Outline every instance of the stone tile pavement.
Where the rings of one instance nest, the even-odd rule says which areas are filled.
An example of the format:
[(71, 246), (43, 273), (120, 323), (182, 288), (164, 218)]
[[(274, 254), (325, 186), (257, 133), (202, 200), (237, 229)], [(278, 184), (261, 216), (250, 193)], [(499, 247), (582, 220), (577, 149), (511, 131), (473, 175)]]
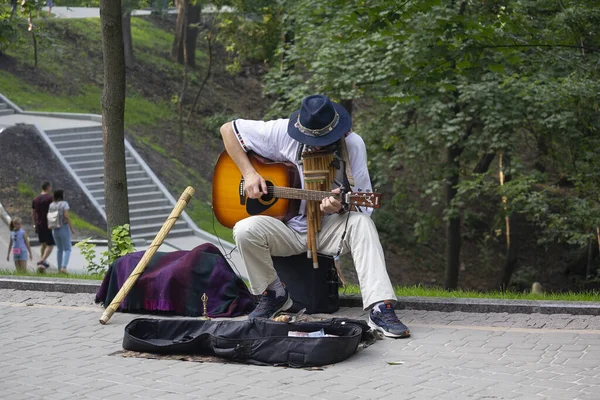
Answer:
[[(124, 326), (137, 315), (116, 313), (105, 327), (98, 323), (102, 308), (94, 304), (92, 295), (0, 290), (0, 399), (223, 399), (363, 399), (475, 399), (565, 399), (600, 400), (600, 316), (447, 313), (404, 310), (398, 313), (414, 334), (406, 340), (381, 340), (346, 361), (319, 371), (227, 364), (129, 358), (111, 355), (120, 349)], [(337, 314), (364, 319), (362, 309), (345, 308)], [(387, 361), (403, 361), (403, 365), (389, 365)]]

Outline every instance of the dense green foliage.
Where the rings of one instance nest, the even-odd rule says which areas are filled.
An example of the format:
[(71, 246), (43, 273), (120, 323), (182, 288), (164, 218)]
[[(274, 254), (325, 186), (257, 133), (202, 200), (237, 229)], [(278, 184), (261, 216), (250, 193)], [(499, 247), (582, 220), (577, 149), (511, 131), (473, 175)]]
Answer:
[[(376, 187), (385, 193), (384, 208), (374, 214), (385, 246), (392, 275), (409, 264), (431, 276), (458, 274), (458, 265), (443, 250), (455, 247), (460, 261), (462, 285), (477, 288), (505, 287), (516, 267), (513, 283), (528, 286), (537, 279), (556, 289), (577, 288), (577, 280), (565, 281), (563, 271), (591, 283), (599, 268), (597, 230), (600, 225), (600, 173), (599, 96), (600, 2), (596, 0), (370, 0), (216, 0), (215, 5), (232, 7), (234, 12), (220, 14), (214, 28), (216, 36), (232, 54), (228, 71), (244, 74), (249, 61), (264, 64), (265, 95), (272, 102), (267, 117), (284, 117), (297, 108), (303, 96), (320, 91), (352, 108), (355, 131), (362, 135), (369, 148), (371, 174)], [(80, 100), (73, 103), (73, 94), (24, 95), (32, 87), (0, 71), (0, 86), (9, 88), (18, 103), (34, 102), (63, 110), (76, 102), (80, 111), (98, 111), (100, 68), (87, 73), (96, 82), (78, 83), (75, 94)], [(132, 22), (137, 61), (140, 66), (160, 66), (164, 78), (181, 77), (181, 68), (166, 58), (173, 35), (153, 29), (146, 22)], [(173, 118), (173, 107), (162, 97), (149, 101), (140, 95), (142, 84), (129, 88), (127, 125), (140, 127)], [(84, 75), (76, 61), (64, 68), (63, 46), (44, 36), (44, 25), (39, 23), (41, 69), (64, 81), (66, 72)], [(0, 32), (0, 49), (14, 43), (10, 32), (20, 31), (21, 40), (31, 40), (22, 19), (18, 28), (13, 22)], [(65, 33), (80, 41), (79, 31), (96, 34), (97, 24), (90, 21), (73, 22)], [(212, 132), (235, 112), (225, 108), (214, 114), (201, 116)], [(165, 143), (140, 135), (138, 142), (164, 155), (170, 151)], [(30, 49), (22, 46), (9, 53), (29, 68), (33, 62)], [(194, 207), (194, 211), (211, 230), (207, 207)], [(81, 58), (97, 57), (96, 51), (81, 45)], [(500, 159), (506, 180), (500, 183)]]
[[(367, 140), (370, 150), (372, 173), (377, 185), (391, 195), (377, 220), (383, 237), (392, 249), (439, 247), (441, 228), (452, 219), (459, 221), (462, 244), (475, 246), (482, 256), (479, 263), (496, 263), (501, 270), (506, 246), (505, 216), (516, 226), (510, 234), (514, 248), (521, 244), (521, 259), (537, 272), (546, 266), (534, 262), (535, 253), (557, 245), (567, 257), (579, 248), (597, 255), (596, 227), (600, 226), (600, 145), (599, 118), (600, 8), (595, 0), (509, 0), (342, 1), (300, 0), (263, 2), (256, 10), (264, 19), (263, 27), (279, 37), (279, 46), (272, 55), (264, 57), (271, 65), (266, 81), (266, 93), (274, 97), (271, 116), (284, 116), (296, 108), (303, 96), (315, 92), (325, 93), (337, 101), (354, 101), (354, 128)], [(254, 50), (244, 49), (244, 55), (271, 50), (270, 42), (254, 44)], [(507, 180), (502, 187), (498, 178), (500, 153)], [(236, 43), (247, 46), (251, 38), (245, 37)], [(277, 27), (267, 17), (279, 15)], [(491, 286), (500, 287), (499, 279), (493, 276)]]

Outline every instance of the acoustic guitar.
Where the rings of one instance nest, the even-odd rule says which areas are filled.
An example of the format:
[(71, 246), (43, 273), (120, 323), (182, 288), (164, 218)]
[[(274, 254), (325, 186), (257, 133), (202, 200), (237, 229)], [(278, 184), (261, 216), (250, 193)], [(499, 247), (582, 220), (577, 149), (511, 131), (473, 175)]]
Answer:
[(364, 207), (380, 208), (380, 194), (372, 192), (347, 192), (335, 195), (330, 192), (300, 189), (301, 183), (299, 171), (294, 164), (285, 162), (273, 162), (254, 153), (248, 153), (249, 160), (260, 175), (265, 179), (268, 189), (268, 194), (256, 199), (250, 199), (245, 195), (244, 180), (241, 173), (225, 150), (219, 157), (215, 167), (212, 185), (212, 204), (216, 218), (223, 226), (231, 228), (239, 221), (252, 215), (264, 215), (273, 217), (285, 222), (298, 214), (300, 200), (315, 201), (321, 201), (325, 198), (331, 196), (338, 198), (343, 204)]

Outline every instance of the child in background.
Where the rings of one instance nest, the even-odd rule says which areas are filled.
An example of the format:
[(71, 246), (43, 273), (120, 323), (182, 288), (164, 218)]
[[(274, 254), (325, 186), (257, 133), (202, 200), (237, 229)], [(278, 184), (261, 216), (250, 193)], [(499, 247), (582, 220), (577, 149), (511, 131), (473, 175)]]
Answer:
[(11, 252), (12, 252), (16, 270), (23, 272), (27, 272), (27, 259), (32, 260), (32, 253), (28, 236), (25, 231), (21, 227), (21, 218), (15, 216), (10, 223), (10, 240), (7, 257), (7, 261), (9, 261)]

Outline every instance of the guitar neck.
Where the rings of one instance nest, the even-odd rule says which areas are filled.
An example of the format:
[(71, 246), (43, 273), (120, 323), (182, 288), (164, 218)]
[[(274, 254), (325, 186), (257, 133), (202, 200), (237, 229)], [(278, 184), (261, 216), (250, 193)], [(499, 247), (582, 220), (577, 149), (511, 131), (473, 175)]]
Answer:
[(271, 188), (274, 197), (289, 199), (295, 199), (311, 201), (320, 201), (327, 197), (332, 196), (339, 199), (339, 195), (334, 194), (330, 192), (311, 190), (302, 189), (285, 187), (278, 186), (274, 186), (269, 188), (269, 193), (271, 193)]

